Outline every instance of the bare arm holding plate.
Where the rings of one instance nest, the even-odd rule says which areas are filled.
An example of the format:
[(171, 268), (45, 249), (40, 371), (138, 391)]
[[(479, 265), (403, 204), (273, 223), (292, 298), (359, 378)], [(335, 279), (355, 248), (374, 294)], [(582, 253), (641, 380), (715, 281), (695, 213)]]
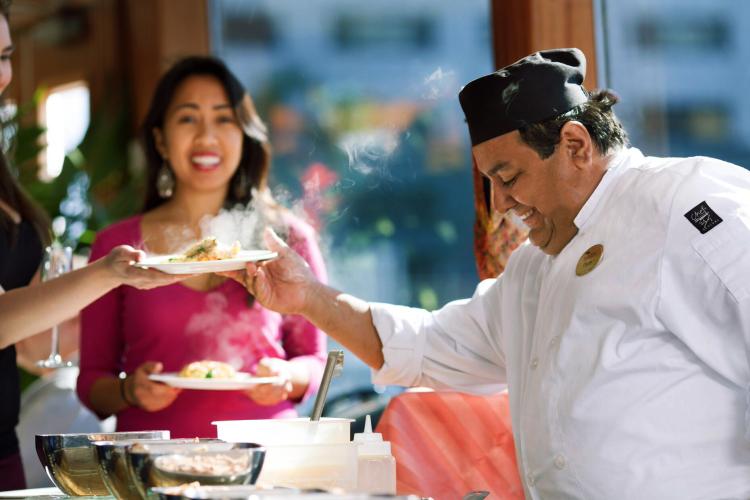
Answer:
[(152, 269), (142, 269), (132, 265), (144, 257), (144, 253), (125, 245), (115, 248), (106, 256), (87, 266), (46, 282), (41, 282), (35, 277), (33, 286), (27, 286), (0, 293), (0, 349), (4, 348), (32, 335), (39, 333), (76, 315), (81, 309), (117, 286), (125, 284), (138, 288), (145, 289), (171, 284), (189, 277), (188, 275), (168, 275)]

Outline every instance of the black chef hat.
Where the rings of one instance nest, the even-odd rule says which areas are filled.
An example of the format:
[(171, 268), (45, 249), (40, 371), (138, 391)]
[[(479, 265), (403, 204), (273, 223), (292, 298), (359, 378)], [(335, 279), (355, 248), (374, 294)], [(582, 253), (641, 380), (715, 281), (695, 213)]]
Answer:
[(459, 92), (459, 100), (464, 112), (473, 146), (493, 138), (518, 129), (525, 125), (540, 122), (564, 113), (587, 101), (587, 96), (581, 85), (585, 76), (586, 64), (584, 53), (575, 48), (539, 51), (508, 66), (470, 82)]

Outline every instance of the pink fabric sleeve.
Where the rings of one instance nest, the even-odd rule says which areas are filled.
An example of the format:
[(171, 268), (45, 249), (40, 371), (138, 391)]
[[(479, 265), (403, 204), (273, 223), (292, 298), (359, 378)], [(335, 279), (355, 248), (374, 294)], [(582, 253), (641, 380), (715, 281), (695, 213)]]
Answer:
[[(292, 363), (305, 365), (309, 373), (309, 384), (301, 400), (305, 400), (311, 395), (316, 393), (319, 387), (327, 355), (326, 334), (302, 317), (297, 315), (286, 315), (282, 324), (282, 341), (287, 357)], [(288, 241), (289, 246), (305, 259), (315, 276), (323, 283), (327, 283), (327, 274), (321, 251), (317, 242), (317, 236), (312, 227), (300, 221), (295, 221), (290, 226), (290, 231)]]
[[(117, 287), (81, 311), (80, 352), (80, 368), (76, 389), (79, 398), (84, 405), (96, 413), (90, 404), (90, 390), (96, 380), (106, 377), (116, 377), (121, 370), (121, 357), (123, 349), (123, 339), (121, 325), (118, 316), (120, 310), (121, 292), (121, 287)], [(93, 244), (89, 263), (107, 255), (116, 244), (114, 238), (108, 238), (112, 233), (104, 233), (97, 237)]]

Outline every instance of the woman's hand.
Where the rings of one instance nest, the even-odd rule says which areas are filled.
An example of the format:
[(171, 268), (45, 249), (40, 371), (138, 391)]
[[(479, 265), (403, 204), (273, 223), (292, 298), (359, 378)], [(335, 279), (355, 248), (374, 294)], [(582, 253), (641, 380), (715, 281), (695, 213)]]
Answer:
[(177, 275), (169, 274), (153, 269), (145, 269), (132, 265), (146, 257), (146, 255), (143, 251), (134, 249), (133, 247), (126, 245), (120, 245), (112, 249), (108, 255), (101, 259), (102, 263), (106, 268), (118, 285), (125, 284), (141, 289), (148, 289), (171, 284), (190, 278), (193, 275)]
[(163, 367), (162, 363), (156, 362), (146, 362), (141, 365), (130, 375), (125, 380), (123, 389), (126, 401), (130, 405), (138, 407), (146, 411), (151, 412), (159, 411), (171, 405), (180, 393), (180, 389), (172, 387), (162, 383), (153, 381), (148, 378), (150, 374), (162, 372)]
[(275, 405), (288, 399), (293, 389), (292, 378), (293, 377), (290, 362), (279, 358), (262, 358), (259, 362), (257, 366), (255, 375), (259, 377), (269, 377), (274, 376), (279, 378), (279, 382), (271, 384), (260, 384), (252, 387), (246, 393), (250, 398), (258, 404), (268, 406)]

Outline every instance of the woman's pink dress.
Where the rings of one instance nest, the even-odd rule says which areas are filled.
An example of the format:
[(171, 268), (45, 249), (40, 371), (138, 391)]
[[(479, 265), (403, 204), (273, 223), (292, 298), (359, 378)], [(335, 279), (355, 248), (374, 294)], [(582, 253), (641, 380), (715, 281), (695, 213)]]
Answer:
[[(89, 394), (93, 384), (98, 378), (116, 376), (122, 371), (130, 374), (145, 361), (158, 361), (164, 364), (164, 372), (176, 372), (189, 362), (206, 359), (228, 362), (246, 372), (253, 372), (258, 361), (264, 357), (276, 357), (305, 365), (310, 374), (310, 383), (305, 397), (317, 390), (326, 359), (326, 342), (324, 334), (300, 316), (282, 315), (263, 308), (257, 302), (248, 307), (248, 292), (234, 280), (227, 280), (210, 291), (197, 291), (180, 284), (148, 290), (139, 290), (129, 286), (119, 286), (82, 311), (80, 365), (77, 390), (81, 402), (90, 407)], [(218, 420), (257, 419), (295, 416), (294, 402), (286, 401), (273, 406), (259, 406), (241, 391), (183, 390), (174, 403), (161, 411), (149, 412), (131, 407), (117, 414), (117, 431), (170, 429), (172, 437), (216, 437), (216, 429), (210, 422)], [(100, 232), (92, 248), (91, 261), (101, 258), (117, 245), (127, 244), (137, 248), (144, 248), (139, 215), (115, 224)], [(288, 244), (308, 262), (314, 274), (321, 280), (327, 279), (324, 264), (313, 229), (299, 220), (293, 218), (289, 223)]]

